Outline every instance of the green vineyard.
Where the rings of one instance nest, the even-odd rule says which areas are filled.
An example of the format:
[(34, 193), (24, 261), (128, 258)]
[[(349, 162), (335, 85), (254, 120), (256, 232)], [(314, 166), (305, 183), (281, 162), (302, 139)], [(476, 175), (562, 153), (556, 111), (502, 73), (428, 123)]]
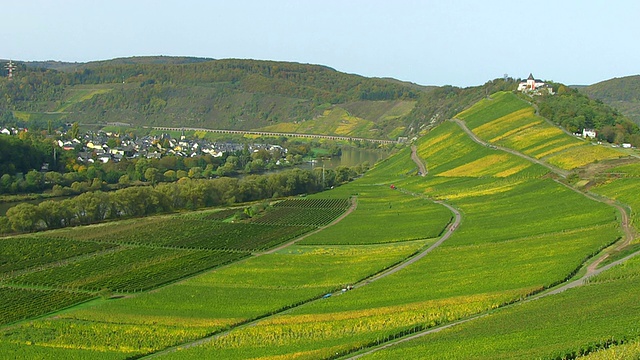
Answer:
[(13, 288), (0, 286), (0, 299), (2, 299), (2, 303), (0, 307), (0, 325), (11, 323), (20, 320), (43, 315), (92, 298), (94, 296), (87, 293), (52, 290), (44, 290)]
[(61, 266), (32, 272), (24, 275), (9, 279), (10, 283), (69, 289), (78, 289), (97, 292), (103, 290), (122, 292), (133, 292), (147, 290), (178, 279), (218, 266), (237, 260), (248, 255), (247, 253), (183, 250), (138, 247), (129, 249), (125, 249)]
[[(567, 359), (637, 358), (640, 339), (640, 257), (637, 225), (640, 160), (626, 152), (580, 140), (549, 124), (521, 94), (500, 92), (431, 129), (357, 179), (326, 192), (288, 199), (271, 199), (235, 207), (149, 217), (53, 231), (0, 240), (0, 295), (4, 301), (0, 308), (0, 354), (11, 359), (53, 358), (76, 359), (246, 359), (279, 360), (322, 359)], [(427, 174), (418, 174), (418, 165), (426, 165)]]
[(0, 243), (0, 277), (5, 273), (28, 268), (57, 262), (80, 255), (88, 254), (116, 247), (116, 245), (110, 244), (99, 244), (99, 243), (42, 237), (17, 237), (4, 239)]
[(164, 219), (134, 229), (111, 229), (103, 234), (97, 233), (92, 233), (90, 229), (84, 230), (87, 234), (79, 234), (79, 238), (88, 239), (92, 241), (126, 245), (136, 245), (150, 247), (165, 247), (181, 249), (218, 250), (249, 251), (263, 249), (276, 245), (310, 230), (310, 228), (302, 228), (298, 226), (289, 226), (285, 224), (280, 224), (286, 226), (262, 226), (250, 223), (228, 223), (209, 220), (198, 220), (178, 218)]
[(65, 229), (27, 236), (7, 238), (0, 240), (0, 294), (4, 302), (0, 306), (0, 323), (5, 324), (46, 314), (94, 298), (115, 293), (138, 293), (171, 283), (251, 256), (251, 252), (265, 250), (295, 238), (333, 220), (345, 212), (350, 203), (348, 199), (321, 201), (314, 199), (301, 199), (288, 202), (295, 207), (279, 205), (269, 211), (267, 217), (254, 222), (224, 222), (242, 210), (236, 209), (208, 210), (186, 214), (140, 219)]
[(333, 208), (346, 210), (351, 204), (349, 199), (316, 199), (310, 198), (308, 199), (290, 199), (279, 202), (273, 206), (277, 208), (281, 207), (296, 208), (319, 208), (324, 209), (329, 208)]

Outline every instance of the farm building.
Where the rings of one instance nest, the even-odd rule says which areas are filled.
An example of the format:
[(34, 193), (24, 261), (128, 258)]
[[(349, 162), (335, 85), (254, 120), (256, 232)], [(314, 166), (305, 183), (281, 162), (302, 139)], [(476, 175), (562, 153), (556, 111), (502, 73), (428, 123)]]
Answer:
[(596, 130), (592, 129), (588, 129), (584, 128), (582, 133), (582, 137), (585, 138), (595, 139), (597, 135), (597, 134)]

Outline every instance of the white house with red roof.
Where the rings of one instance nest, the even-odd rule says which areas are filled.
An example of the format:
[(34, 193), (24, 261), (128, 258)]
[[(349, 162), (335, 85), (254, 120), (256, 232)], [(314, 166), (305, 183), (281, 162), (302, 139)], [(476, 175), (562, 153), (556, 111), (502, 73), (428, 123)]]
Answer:
[(530, 74), (526, 81), (519, 82), (518, 91), (534, 91), (537, 89), (548, 87), (542, 80), (535, 79), (531, 73)]

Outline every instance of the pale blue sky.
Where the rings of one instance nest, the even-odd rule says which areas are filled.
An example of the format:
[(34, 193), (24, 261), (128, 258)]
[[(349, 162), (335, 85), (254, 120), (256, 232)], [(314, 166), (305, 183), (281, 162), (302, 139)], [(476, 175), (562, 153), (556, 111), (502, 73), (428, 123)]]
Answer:
[(151, 55), (178, 55), (217, 58), (245, 58), (323, 64), (344, 72), (377, 77), (392, 77), (425, 85), (443, 85), (472, 86), (508, 74), (514, 77), (526, 77), (531, 72), (538, 78), (570, 84), (591, 84), (608, 78), (640, 74), (640, 19), (640, 0), (539, 0), (535, 1), (407, 0), (324, 0), (320, 1), (264, 0), (199, 1), (195, 0), (0, 0), (2, 15), (0, 23), (0, 58), (22, 60), (94, 61), (121, 57)]

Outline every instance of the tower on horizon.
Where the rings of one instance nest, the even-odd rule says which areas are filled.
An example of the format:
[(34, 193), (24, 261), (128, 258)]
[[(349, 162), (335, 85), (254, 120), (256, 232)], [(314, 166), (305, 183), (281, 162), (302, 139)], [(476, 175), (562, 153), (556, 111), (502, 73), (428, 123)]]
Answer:
[(5, 67), (8, 71), (8, 79), (11, 80), (12, 80), (13, 76), (13, 72), (16, 68), (17, 67), (13, 64), (12, 60), (8, 60), (10, 61), (5, 65)]

